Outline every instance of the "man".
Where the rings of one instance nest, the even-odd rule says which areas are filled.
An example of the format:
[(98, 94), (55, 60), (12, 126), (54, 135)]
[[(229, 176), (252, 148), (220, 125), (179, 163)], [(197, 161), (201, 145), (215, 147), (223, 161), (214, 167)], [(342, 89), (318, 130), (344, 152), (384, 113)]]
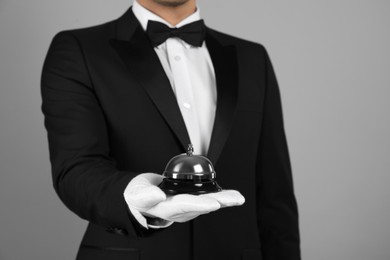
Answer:
[[(42, 77), (43, 110), (48, 135), (54, 187), (64, 204), (89, 223), (76, 259), (267, 259), (300, 260), (297, 204), (294, 196), (291, 169), (283, 123), (280, 95), (273, 69), (266, 51), (262, 45), (234, 37), (209, 28), (201, 20), (195, 0), (137, 0), (129, 10), (117, 20), (90, 28), (60, 32), (53, 40), (44, 65)], [(160, 174), (171, 157), (184, 152), (189, 143), (193, 143), (196, 152), (208, 156), (215, 166), (218, 182), (226, 191), (199, 196), (191, 195), (166, 196), (157, 186), (162, 180)]]

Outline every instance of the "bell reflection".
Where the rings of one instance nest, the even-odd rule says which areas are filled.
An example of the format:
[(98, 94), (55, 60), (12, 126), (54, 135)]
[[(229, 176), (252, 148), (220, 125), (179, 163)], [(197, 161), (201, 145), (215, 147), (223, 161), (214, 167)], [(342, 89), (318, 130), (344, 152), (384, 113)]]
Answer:
[(164, 179), (162, 183), (159, 186), (164, 192), (171, 195), (188, 193), (186, 194), (201, 194), (221, 191), (222, 190), (215, 180), (216, 174), (213, 166), (210, 160), (203, 156), (193, 154), (193, 147), (190, 143), (187, 149), (187, 153), (175, 156), (168, 162), (163, 173)]

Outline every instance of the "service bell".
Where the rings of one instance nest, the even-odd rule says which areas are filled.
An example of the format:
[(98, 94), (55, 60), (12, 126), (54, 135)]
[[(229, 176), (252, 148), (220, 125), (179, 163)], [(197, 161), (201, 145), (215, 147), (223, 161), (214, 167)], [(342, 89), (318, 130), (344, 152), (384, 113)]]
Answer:
[(174, 156), (167, 164), (163, 173), (164, 178), (162, 182), (159, 186), (164, 192), (171, 195), (187, 193), (188, 194), (201, 194), (221, 191), (222, 189), (215, 180), (216, 176), (216, 173), (210, 160), (206, 157), (199, 155), (193, 155), (193, 146), (189, 144), (187, 149), (187, 153)]

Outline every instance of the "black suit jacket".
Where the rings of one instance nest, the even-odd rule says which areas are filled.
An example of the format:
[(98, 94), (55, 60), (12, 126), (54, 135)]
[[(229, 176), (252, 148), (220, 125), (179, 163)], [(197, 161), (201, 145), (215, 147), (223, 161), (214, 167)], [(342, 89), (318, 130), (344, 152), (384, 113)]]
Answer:
[(114, 21), (86, 29), (64, 31), (56, 35), (50, 47), (44, 64), (42, 78), (42, 105), (48, 137), (54, 187), (60, 198), (69, 209), (90, 222), (78, 252), (78, 259), (141, 259), (145, 260), (158, 259), (182, 260), (191, 259), (236, 259), (295, 260), (300, 258), (297, 206), (293, 191), (292, 175), (283, 123), (280, 95), (273, 69), (266, 51), (262, 45), (241, 39), (207, 28), (206, 42), (215, 70), (217, 86), (217, 105), (215, 123), (208, 155), (216, 169), (218, 182), (224, 189), (236, 189), (245, 196), (246, 202), (243, 206), (223, 209), (182, 224), (177, 224), (162, 230), (145, 230), (133, 219), (123, 198), (123, 191), (130, 180), (138, 174), (146, 172), (162, 173), (167, 161), (173, 156), (184, 152), (190, 140), (176, 100), (168, 79), (151, 44), (130, 8), (123, 16)]

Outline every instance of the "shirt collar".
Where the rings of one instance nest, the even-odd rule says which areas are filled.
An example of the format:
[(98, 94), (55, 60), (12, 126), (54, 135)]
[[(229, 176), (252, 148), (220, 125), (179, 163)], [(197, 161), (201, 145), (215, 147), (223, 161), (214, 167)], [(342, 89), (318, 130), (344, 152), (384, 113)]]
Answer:
[[(145, 32), (147, 28), (148, 19), (149, 20), (151, 20), (161, 22), (165, 24), (169, 27), (171, 28), (175, 27), (178, 28), (187, 24), (197, 21), (201, 19), (200, 14), (199, 7), (197, 6), (195, 12), (185, 18), (181, 21), (175, 26), (172, 25), (162, 18), (156, 14), (150, 11), (144, 7), (140, 4), (139, 4), (137, 0), (134, 0), (132, 7), (132, 10), (134, 14), (140, 23)], [(187, 48), (193, 47), (191, 45), (183, 41), (181, 41), (184, 45)], [(162, 45), (158, 46), (159, 47)]]

